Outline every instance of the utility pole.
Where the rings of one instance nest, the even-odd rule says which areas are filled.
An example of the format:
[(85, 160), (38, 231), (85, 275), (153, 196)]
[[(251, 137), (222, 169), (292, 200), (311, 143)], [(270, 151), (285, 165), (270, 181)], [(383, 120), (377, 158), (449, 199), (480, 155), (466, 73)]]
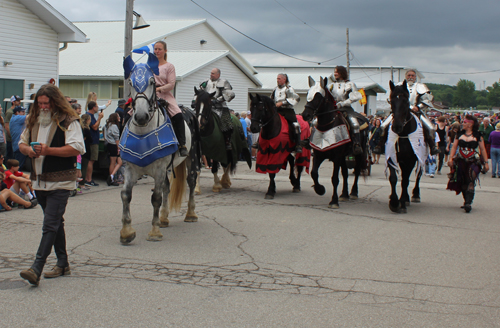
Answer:
[(346, 28), (346, 55), (347, 63), (346, 67), (347, 71), (347, 78), (349, 81), (350, 77), (350, 61), (349, 44), (349, 28)]
[[(125, 29), (124, 46), (124, 59), (131, 54), (133, 43), (132, 44), (133, 20), (133, 8), (134, 0), (127, 0), (126, 3)], [(124, 80), (124, 89), (123, 87), (124, 92), (123, 97), (128, 98), (130, 94), (130, 88), (126, 80)]]

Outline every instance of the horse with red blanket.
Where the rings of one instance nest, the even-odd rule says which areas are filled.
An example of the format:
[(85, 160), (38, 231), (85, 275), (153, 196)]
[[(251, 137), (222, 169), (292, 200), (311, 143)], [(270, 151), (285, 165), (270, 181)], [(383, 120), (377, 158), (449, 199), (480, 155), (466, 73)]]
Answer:
[[(260, 131), (256, 164), (256, 172), (265, 174), (268, 173), (270, 178), (270, 183), (265, 198), (268, 199), (273, 199), (276, 192), (275, 175), (282, 169), (286, 169), (289, 163), (290, 168), (289, 178), (293, 188), (292, 192), (300, 192), (300, 179), (303, 168), (309, 173), (309, 169), (311, 153), (310, 150), (304, 148), (302, 153), (295, 153), (295, 143), (290, 140), (288, 123), (284, 117), (278, 113), (273, 100), (266, 96), (257, 95), (254, 97), (250, 94), (251, 102), (251, 106), (252, 122), (250, 128), (253, 133), (257, 133)], [(308, 123), (304, 121), (300, 114), (296, 116), (301, 128), (301, 140), (309, 139), (310, 135), (310, 129)]]

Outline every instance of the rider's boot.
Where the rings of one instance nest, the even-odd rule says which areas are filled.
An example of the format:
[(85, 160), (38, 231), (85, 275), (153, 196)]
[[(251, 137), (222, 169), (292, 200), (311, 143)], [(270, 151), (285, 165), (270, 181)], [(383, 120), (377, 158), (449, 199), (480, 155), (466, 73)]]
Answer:
[(179, 113), (172, 117), (172, 119), (173, 127), (178, 141), (179, 147), (179, 155), (180, 157), (184, 157), (188, 156), (188, 152), (187, 148), (185, 144), (186, 143), (185, 130), (185, 122), (182, 113)]
[(436, 146), (435, 139), (429, 136), (427, 136), (426, 141), (429, 146), (431, 156), (432, 155), (436, 155), (440, 153), (440, 149)]
[(298, 153), (302, 153), (303, 148), (302, 150), (301, 135), (300, 125), (298, 122), (294, 122), (292, 123), (293, 131), (293, 138), (296, 146), (295, 147), (295, 152)]

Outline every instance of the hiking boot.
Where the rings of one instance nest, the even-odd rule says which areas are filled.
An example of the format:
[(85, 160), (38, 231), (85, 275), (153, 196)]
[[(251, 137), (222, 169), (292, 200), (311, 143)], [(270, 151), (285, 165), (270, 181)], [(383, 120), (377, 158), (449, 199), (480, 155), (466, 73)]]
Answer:
[(65, 275), (69, 275), (71, 274), (71, 270), (69, 266), (62, 268), (56, 265), (56, 266), (53, 267), (52, 270), (46, 273), (44, 273), (44, 278), (54, 278)]
[(20, 274), (20, 275), (23, 279), (28, 280), (29, 283), (34, 286), (38, 286), (39, 284), (40, 279), (40, 275), (35, 272), (36, 271), (31, 268), (29, 268), (29, 269), (21, 271)]

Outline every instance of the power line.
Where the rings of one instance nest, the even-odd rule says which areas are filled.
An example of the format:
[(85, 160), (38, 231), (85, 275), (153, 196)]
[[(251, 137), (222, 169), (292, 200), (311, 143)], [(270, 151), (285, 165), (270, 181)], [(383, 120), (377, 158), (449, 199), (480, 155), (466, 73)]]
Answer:
[(275, 49), (262, 43), (255, 39), (249, 36), (235, 28), (216, 16), (200, 5), (193, 0), (191, 0), (191, 2), (210, 15), (219, 21), (233, 30), (254, 42), (270, 50), (280, 54), (300, 61), (312, 63), (316, 63), (316, 64), (320, 65), (327, 62), (332, 61), (343, 56), (345, 53), (334, 58), (318, 62), (319, 61), (314, 61), (300, 58), (290, 55)]
[[(363, 68), (364, 66), (357, 58), (352, 51), (349, 50), (350, 54), (351, 56), (352, 54), (352, 59), (354, 59), (361, 67), (361, 69), (366, 76), (372, 81), (375, 83), (377, 83), (377, 82), (373, 80), (370, 76), (370, 75), (367, 74)], [(376, 74), (372, 74), (375, 75), (381, 74), (377, 72)]]
[(440, 72), (432, 72), (420, 71), (420, 72), (428, 74), (432, 74), (447, 75), (464, 75), (481, 74), (499, 72), (500, 70), (500, 69), (496, 69), (496, 70), (483, 71), (473, 72), (461, 72), (457, 73), (451, 72), (452, 73)]
[(282, 4), (276, 0), (274, 0), (277, 4), (281, 6), (283, 9), (289, 13), (298, 20), (305, 25), (317, 32), (329, 38), (334, 41), (336, 41), (329, 36), (318, 30), (303, 20), (288, 9)]

